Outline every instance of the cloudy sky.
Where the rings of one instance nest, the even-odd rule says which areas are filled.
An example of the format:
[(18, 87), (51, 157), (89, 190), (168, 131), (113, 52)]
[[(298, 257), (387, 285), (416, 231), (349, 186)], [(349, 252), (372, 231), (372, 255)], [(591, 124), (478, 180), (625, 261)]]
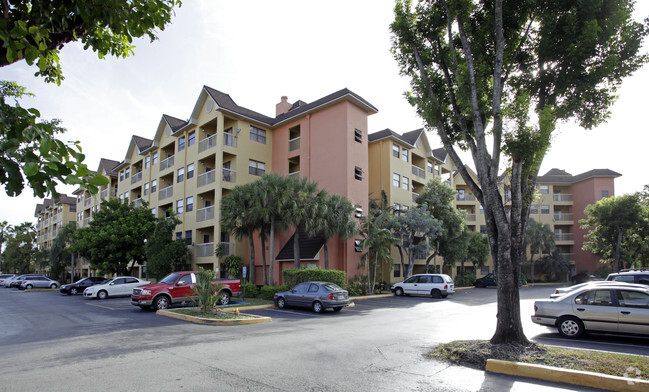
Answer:
[[(135, 56), (125, 59), (98, 59), (96, 54), (75, 43), (62, 49), (61, 61), (65, 78), (61, 86), (50, 85), (33, 76), (35, 69), (20, 63), (0, 69), (0, 80), (15, 80), (37, 96), (22, 101), (22, 106), (39, 108), (43, 118), (60, 118), (68, 131), (60, 139), (81, 141), (89, 168), (96, 169), (101, 158), (122, 161), (132, 134), (152, 139), (162, 115), (167, 114), (183, 119), (188, 118), (204, 84), (228, 94), (240, 105), (273, 117), (276, 104), (284, 94), (293, 102), (299, 100), (310, 102), (345, 87), (360, 95), (380, 110), (369, 119), (369, 133), (389, 128), (399, 133), (421, 128), (423, 123), (403, 98), (403, 92), (408, 89), (408, 80), (399, 76), (397, 65), (391, 56), (389, 25), (393, 19), (393, 0), (337, 0), (323, 1), (281, 0), (197, 1), (184, 1), (172, 22), (155, 42), (136, 41)], [(646, 88), (649, 84), (649, 66), (624, 82), (608, 123), (588, 132), (568, 123), (561, 127), (543, 164), (541, 174), (556, 166), (575, 175), (594, 168), (608, 168), (623, 174), (616, 181), (616, 194), (633, 193), (649, 183), (642, 157), (647, 155)], [(34, 209), (37, 202), (28, 188), (17, 198), (8, 198), (2, 189), (0, 193), (0, 219), (13, 224), (33, 220)], [(642, 0), (636, 7), (636, 17), (649, 16), (649, 1)], [(59, 191), (70, 194), (74, 188), (61, 187)], [(439, 145), (437, 136), (430, 134), (433, 145)]]

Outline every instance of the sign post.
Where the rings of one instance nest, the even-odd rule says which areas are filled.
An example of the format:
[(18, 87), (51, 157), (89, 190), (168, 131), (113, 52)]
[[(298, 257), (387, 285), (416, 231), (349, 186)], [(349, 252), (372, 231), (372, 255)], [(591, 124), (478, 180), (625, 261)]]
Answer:
[(242, 282), (244, 283), (243, 288), (243, 293), (242, 297), (245, 302), (245, 281), (247, 269), (244, 265), (243, 270), (243, 274), (242, 272), (243, 278)]

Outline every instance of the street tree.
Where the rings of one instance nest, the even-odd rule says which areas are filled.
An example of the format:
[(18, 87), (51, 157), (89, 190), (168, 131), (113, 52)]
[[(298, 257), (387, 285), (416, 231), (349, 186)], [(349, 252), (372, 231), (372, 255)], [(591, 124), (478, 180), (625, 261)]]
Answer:
[(184, 270), (185, 266), (189, 264), (191, 258), (191, 254), (184, 239), (174, 239), (174, 234), (176, 226), (182, 223), (173, 213), (168, 217), (160, 217), (155, 220), (155, 224), (152, 232), (147, 238), (145, 247), (147, 276), (160, 280), (165, 276), (174, 271)]
[(388, 264), (388, 270), (392, 270), (393, 266), (393, 260), (391, 254), (391, 247), (399, 243), (398, 238), (394, 237), (390, 229), (389, 225), (394, 216), (392, 207), (387, 203), (387, 196), (383, 190), (380, 199), (370, 199), (368, 215), (360, 217), (360, 235), (364, 238), (361, 242), (362, 248), (368, 250), (361, 256), (361, 261), (365, 268), (368, 282), (368, 292), (373, 293), (375, 289), (378, 271), (382, 269), (384, 263)]
[[(67, 224), (58, 230), (57, 235), (53, 240), (49, 250), (50, 273), (52, 277), (57, 277), (62, 283), (65, 279), (65, 275), (66, 267), (71, 266), (73, 262), (73, 251), (71, 245), (75, 240), (75, 236), (78, 229), (76, 223), (77, 222), (68, 222)], [(73, 268), (71, 267), (71, 282), (74, 281), (74, 277)]]
[(534, 256), (542, 254), (550, 254), (555, 248), (555, 236), (549, 224), (543, 224), (531, 218), (528, 223), (527, 229), (525, 237), (526, 244), (530, 249), (530, 254), (531, 282), (534, 282), (535, 271)]
[(155, 218), (146, 204), (135, 208), (132, 202), (123, 202), (118, 199), (110, 199), (101, 205), (100, 210), (95, 213), (88, 226), (78, 229), (74, 238), (73, 250), (88, 261), (91, 268), (97, 270), (102, 274), (130, 274), (136, 263), (143, 265), (145, 258), (145, 240), (152, 234), (155, 227)]
[(24, 274), (33, 271), (32, 261), (34, 253), (36, 250), (36, 231), (34, 225), (28, 221), (14, 226), (9, 230), (9, 234), (6, 240), (6, 245), (3, 254), (4, 269), (8, 272)]
[[(610, 106), (623, 79), (643, 65), (647, 57), (638, 53), (649, 26), (632, 20), (633, 0), (613, 2), (568, 2), (560, 0), (457, 0), (427, 1), (397, 0), (394, 21), (391, 26), (393, 37), (393, 52), (403, 74), (411, 79), (411, 90), (405, 96), (424, 120), (428, 129), (436, 131), (463, 179), (484, 209), (491, 253), (496, 267), (498, 302), (496, 331), (491, 339), (492, 344), (516, 343), (529, 344), (522, 328), (518, 287), (521, 265), (525, 255), (524, 240), (536, 177), (558, 122), (576, 120), (582, 127), (591, 128), (608, 119)], [(501, 194), (500, 179), (506, 165), (511, 179), (511, 203), (505, 203)], [(469, 174), (459, 150), (469, 151), (477, 174), (477, 181)]]
[(6, 221), (1, 221), (0, 224), (0, 273), (5, 271), (2, 267), (2, 258), (3, 244), (4, 244), (11, 229), (11, 225)]
[(555, 249), (549, 254), (542, 257), (538, 262), (540, 271), (544, 274), (546, 274), (549, 280), (560, 281), (565, 281), (565, 274), (569, 271), (570, 267), (570, 262), (561, 254)]
[(581, 227), (590, 231), (585, 235), (584, 249), (601, 256), (603, 262), (612, 262), (612, 267), (615, 272), (619, 271), (624, 254), (623, 249), (625, 240), (633, 240), (633, 234), (647, 231), (646, 227), (649, 223), (646, 218), (646, 214), (638, 199), (638, 195), (623, 195), (623, 196), (604, 198), (592, 205), (587, 206), (584, 211), (588, 218), (580, 220)]
[(233, 235), (237, 241), (242, 241), (245, 236), (249, 239), (250, 249), (250, 269), (249, 276), (250, 282), (255, 282), (254, 268), (255, 262), (254, 232), (258, 229), (259, 223), (259, 217), (254, 208), (256, 202), (255, 197), (257, 193), (254, 183), (249, 183), (235, 186), (229, 194), (222, 198), (220, 207), (221, 217), (220, 221), (222, 230)]

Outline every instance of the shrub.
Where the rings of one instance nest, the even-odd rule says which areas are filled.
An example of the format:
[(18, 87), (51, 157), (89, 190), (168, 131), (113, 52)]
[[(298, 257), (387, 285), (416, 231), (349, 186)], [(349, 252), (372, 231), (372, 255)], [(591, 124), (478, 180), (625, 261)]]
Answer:
[(226, 270), (229, 274), (230, 278), (235, 279), (239, 278), (241, 273), (243, 264), (242, 257), (234, 255), (226, 256), (221, 263), (222, 268)]
[(462, 271), (464, 272), (459, 272), (456, 276), (454, 280), (455, 286), (459, 287), (463, 287), (472, 286), (474, 281), (476, 278), (474, 273), (467, 271)]
[(610, 273), (614, 272), (613, 271), (610, 265), (603, 265), (593, 272), (593, 274), (603, 279), (606, 279)]
[(254, 298), (259, 296), (260, 292), (259, 288), (254, 284), (250, 282), (245, 282), (244, 280), (241, 285), (242, 292), (243, 292), (245, 288), (245, 297), (250, 298)]
[(283, 285), (279, 286), (265, 286), (261, 287), (260, 291), (260, 295), (262, 299), (269, 300), (273, 300), (274, 298), (274, 294), (278, 292), (288, 291), (291, 288), (287, 285)]
[(368, 294), (368, 290), (367, 277), (358, 275), (351, 279), (347, 286), (347, 290), (350, 296), (362, 296)]
[(310, 281), (321, 281), (333, 283), (345, 288), (346, 282), (346, 273), (343, 271), (322, 269), (320, 268), (299, 268), (297, 269), (287, 269), (283, 271), (284, 282), (289, 286), (293, 287), (299, 283)]
[(199, 272), (197, 274), (197, 285), (192, 288), (193, 293), (197, 298), (198, 305), (202, 313), (208, 313), (217, 303), (221, 296), (220, 291), (223, 287), (223, 285), (214, 283), (216, 272), (212, 270), (204, 270), (203, 268), (199, 268)]

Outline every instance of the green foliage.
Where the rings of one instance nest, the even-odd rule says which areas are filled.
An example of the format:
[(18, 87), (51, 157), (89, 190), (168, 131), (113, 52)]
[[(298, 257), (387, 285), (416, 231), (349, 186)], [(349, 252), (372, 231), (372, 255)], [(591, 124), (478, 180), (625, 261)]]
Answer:
[(571, 264), (564, 256), (559, 253), (555, 251), (551, 254), (543, 257), (538, 261), (538, 265), (540, 272), (546, 274), (551, 281), (564, 281), (566, 273), (570, 270)]
[(191, 254), (189, 249), (183, 239), (172, 239), (176, 226), (182, 222), (173, 214), (169, 217), (161, 217), (157, 219), (152, 233), (147, 237), (146, 246), (144, 247), (147, 263), (147, 275), (159, 280), (173, 271), (185, 270), (191, 259)]
[(603, 279), (606, 279), (609, 274), (613, 272), (612, 268), (610, 266), (606, 265), (602, 265), (593, 272), (593, 274)]
[(268, 285), (270, 286), (265, 286), (261, 287), (260, 292), (260, 296), (262, 299), (269, 300), (273, 300), (274, 298), (274, 294), (280, 292), (282, 292), (290, 290), (291, 286), (287, 285)]
[(220, 264), (223, 269), (228, 272), (230, 279), (236, 279), (240, 277), (242, 272), (243, 263), (243, 259), (239, 256), (233, 255), (229, 255), (222, 260)]
[(34, 254), (36, 250), (36, 231), (34, 226), (29, 221), (24, 223), (14, 226), (9, 230), (9, 234), (6, 239), (6, 245), (2, 256), (3, 264), (3, 271), (14, 273), (27, 273), (33, 271), (32, 260)]
[(284, 281), (288, 286), (293, 287), (299, 283), (310, 281), (319, 281), (330, 282), (338, 285), (344, 287), (346, 283), (346, 274), (344, 271), (334, 270), (329, 270), (318, 268), (299, 268), (295, 269), (285, 269), (283, 272)]
[[(78, 184), (95, 194), (99, 186), (108, 184), (108, 178), (89, 172), (87, 167), (83, 162), (85, 157), (78, 142), (69, 144), (55, 138), (56, 134), (64, 133), (65, 129), (61, 127), (59, 120), (45, 121), (39, 119), (40, 113), (35, 109), (25, 109), (19, 105), (18, 99), (28, 94), (23, 87), (13, 82), (0, 81), (0, 184), (4, 185), (7, 196), (17, 196), (22, 193), (26, 181), (28, 186), (32, 188), (34, 195), (40, 197), (50, 193), (58, 197), (56, 187), (57, 183)], [(9, 103), (12, 99), (14, 104)]]
[(192, 287), (193, 294), (197, 299), (198, 306), (202, 313), (208, 313), (216, 306), (221, 296), (220, 291), (223, 287), (223, 285), (214, 283), (216, 276), (216, 272), (212, 270), (204, 270), (203, 268), (199, 268), (197, 275), (197, 284)]
[(242, 281), (241, 286), (242, 291), (243, 293), (245, 287), (245, 297), (248, 298), (255, 298), (259, 296), (260, 294), (260, 289), (253, 283), (245, 281)]
[(473, 272), (465, 271), (460, 271), (456, 276), (454, 280), (455, 286), (458, 287), (466, 287), (473, 286), (473, 282), (475, 281), (476, 277), (474, 273)]
[(128, 274), (136, 262), (142, 264), (145, 257), (145, 239), (149, 238), (155, 229), (156, 219), (146, 205), (135, 208), (132, 202), (123, 203), (118, 199), (111, 199), (102, 205), (100, 210), (94, 214), (93, 218), (88, 227), (81, 228), (77, 232), (73, 249), (88, 261), (91, 268), (99, 270), (101, 275), (120, 274)]
[(170, 23), (174, 5), (180, 7), (182, 1), (174, 0), (130, 1), (124, 0), (86, 0), (82, 1), (64, 0), (51, 1), (47, 0), (13, 1), (4, 7), (4, 17), (0, 22), (0, 35), (2, 42), (0, 49), (0, 66), (5, 66), (24, 59), (29, 65), (36, 65), (38, 69), (35, 75), (44, 77), (46, 81), (60, 84), (63, 77), (59, 61), (59, 50), (67, 43), (80, 40), (85, 49), (91, 48), (101, 58), (110, 55), (117, 57), (127, 57), (133, 53), (132, 39), (147, 36), (154, 42), (158, 30), (164, 30), (165, 26)]
[(49, 250), (50, 274), (51, 278), (59, 278), (61, 282), (64, 281), (66, 268), (71, 265), (72, 249), (70, 245), (74, 242), (74, 238), (77, 228), (76, 222), (70, 222), (61, 228), (52, 242), (52, 244)]
[(352, 278), (346, 287), (350, 297), (351, 296), (364, 296), (369, 294), (368, 284), (367, 282), (368, 280), (366, 276), (358, 275)]

